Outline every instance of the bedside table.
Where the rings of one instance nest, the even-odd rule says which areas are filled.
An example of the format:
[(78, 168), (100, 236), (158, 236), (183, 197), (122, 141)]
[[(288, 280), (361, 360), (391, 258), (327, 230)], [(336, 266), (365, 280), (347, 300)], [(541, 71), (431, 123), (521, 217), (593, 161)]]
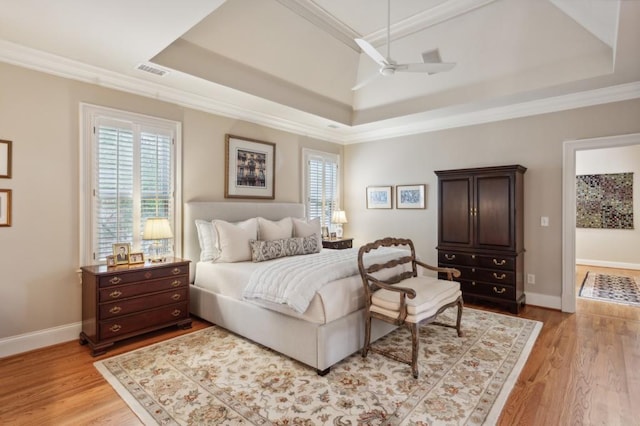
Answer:
[(93, 356), (101, 355), (117, 341), (169, 326), (176, 325), (185, 329), (191, 327), (191, 319), (189, 313), (189, 265), (190, 261), (176, 258), (169, 258), (167, 262), (116, 266), (97, 265), (82, 267), (82, 330), (79, 337), (81, 344), (88, 344), (92, 351)]
[(334, 239), (323, 239), (322, 244), (323, 248), (334, 249), (347, 249), (352, 247), (353, 238), (338, 238)]

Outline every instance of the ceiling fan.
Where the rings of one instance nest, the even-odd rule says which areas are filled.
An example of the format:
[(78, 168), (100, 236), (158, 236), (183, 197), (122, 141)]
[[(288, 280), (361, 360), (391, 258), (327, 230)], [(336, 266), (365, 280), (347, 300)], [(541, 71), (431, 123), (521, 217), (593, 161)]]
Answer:
[(367, 41), (357, 37), (355, 41), (362, 50), (365, 53), (380, 66), (379, 72), (371, 76), (353, 87), (352, 90), (357, 90), (363, 87), (372, 81), (380, 75), (385, 76), (390, 76), (395, 74), (395, 72), (421, 72), (429, 74), (433, 74), (451, 70), (457, 63), (446, 63), (441, 60), (438, 49), (425, 52), (422, 54), (423, 62), (419, 63), (400, 64), (391, 59), (390, 50), (390, 12), (390, 0), (388, 0), (387, 29), (387, 54), (386, 58)]

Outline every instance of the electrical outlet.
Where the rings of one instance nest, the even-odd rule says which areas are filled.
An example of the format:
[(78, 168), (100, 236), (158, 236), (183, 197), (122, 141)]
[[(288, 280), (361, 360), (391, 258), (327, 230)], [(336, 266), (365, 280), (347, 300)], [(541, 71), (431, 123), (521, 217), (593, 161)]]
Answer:
[(533, 274), (527, 274), (527, 283), (530, 284), (535, 284), (535, 275)]
[(548, 227), (549, 225), (549, 217), (543, 216), (541, 218), (540, 225), (543, 227)]

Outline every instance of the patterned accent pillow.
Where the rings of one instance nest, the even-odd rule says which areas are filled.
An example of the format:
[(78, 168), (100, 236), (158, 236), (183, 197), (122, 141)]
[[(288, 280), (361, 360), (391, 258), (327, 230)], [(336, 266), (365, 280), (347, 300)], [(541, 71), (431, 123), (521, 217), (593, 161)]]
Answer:
[(308, 237), (297, 237), (264, 241), (262, 240), (250, 240), (250, 244), (253, 262), (260, 262), (279, 258), (283, 257), (315, 253), (319, 252), (317, 241), (317, 236), (313, 235)]

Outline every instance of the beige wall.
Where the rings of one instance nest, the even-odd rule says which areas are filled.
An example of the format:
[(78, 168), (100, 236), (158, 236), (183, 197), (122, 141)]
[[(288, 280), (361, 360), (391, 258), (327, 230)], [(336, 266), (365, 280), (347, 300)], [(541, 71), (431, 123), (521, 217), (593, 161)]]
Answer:
[(224, 200), (224, 133), (230, 133), (276, 143), (276, 202), (301, 202), (300, 160), (304, 146), (341, 154), (342, 146), (279, 131), (240, 121), (182, 108), (174, 105), (49, 75), (0, 63), (0, 139), (13, 140), (13, 179), (0, 179), (0, 188), (13, 189), (12, 227), (0, 228), (0, 290), (2, 305), (0, 312), (0, 357), (2, 353), (2, 339), (59, 327), (78, 333), (81, 319), (81, 286), (77, 273), (79, 262), (79, 107), (81, 102), (110, 107), (183, 122), (183, 201), (195, 199)]
[(613, 229), (598, 229), (576, 228), (576, 258), (578, 263), (618, 267), (632, 267), (640, 269), (640, 221), (640, 145), (631, 145), (633, 146), (579, 151), (576, 154), (576, 175), (591, 174), (626, 173), (631, 171), (634, 175), (633, 188), (633, 195), (634, 229), (627, 230)]
[[(355, 238), (354, 243), (359, 244), (384, 236), (402, 236), (414, 239), (418, 253), (425, 260), (435, 263), (437, 258), (437, 181), (434, 170), (513, 164), (520, 164), (528, 168), (525, 177), (525, 273), (536, 274), (536, 285), (526, 285), (528, 301), (556, 299), (559, 307), (562, 284), (561, 254), (562, 250), (562, 141), (640, 132), (640, 100), (611, 104), (430, 133), (370, 143), (346, 146), (344, 160), (345, 185), (344, 206), (350, 222), (345, 226), (345, 234)], [(372, 185), (390, 185), (427, 183), (427, 210), (366, 210), (365, 187)], [(540, 216), (550, 217), (550, 227), (540, 227)]]

